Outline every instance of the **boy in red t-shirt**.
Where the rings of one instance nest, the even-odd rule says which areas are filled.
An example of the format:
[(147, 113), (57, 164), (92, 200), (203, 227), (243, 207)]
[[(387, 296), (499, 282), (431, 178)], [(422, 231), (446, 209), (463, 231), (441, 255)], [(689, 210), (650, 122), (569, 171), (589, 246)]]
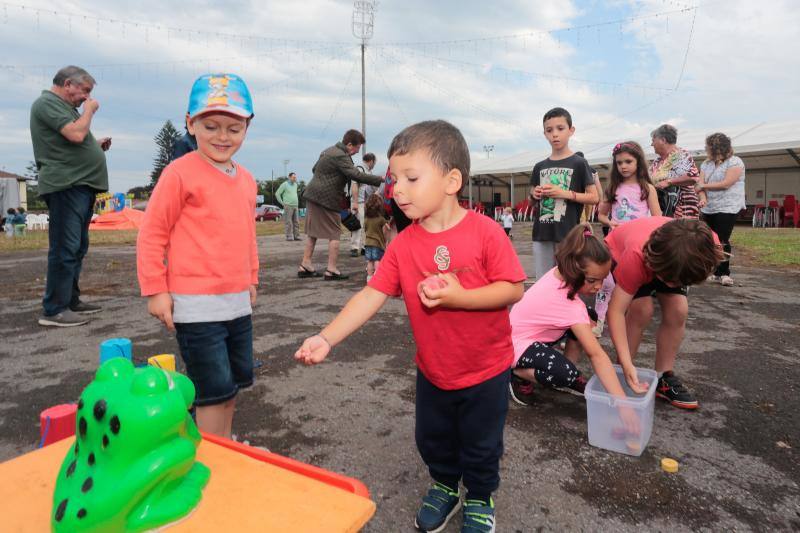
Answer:
[(464, 504), (464, 525), (472, 531), (494, 531), (494, 503), (490, 495), (499, 485), (499, 461), (503, 451), (502, 435), (508, 406), (509, 370), (513, 360), (508, 306), (522, 298), (525, 275), (515, 252), (504, 232), (489, 218), (458, 206), (458, 194), (469, 174), (470, 159), (467, 144), (458, 129), (444, 121), (427, 121), (408, 127), (394, 138), (388, 152), (394, 185), (394, 198), (403, 213), (416, 222), (390, 242), (376, 275), (319, 334), (306, 339), (294, 357), (308, 365), (322, 362), (333, 347), (370, 319), (390, 296), (403, 295), (417, 347), (416, 418), (416, 445), (434, 481), (416, 516), (415, 525), (420, 531), (440, 531), (461, 505), (460, 479), (468, 492)]
[(661, 309), (661, 319), (656, 336), (655, 368), (659, 375), (656, 394), (678, 408), (693, 409), (699, 407), (696, 399), (673, 372), (675, 359), (684, 336), (688, 310), (688, 286), (702, 282), (712, 273), (723, 257), (718, 238), (704, 222), (691, 219), (674, 219), (667, 217), (650, 217), (630, 221), (610, 232), (606, 239), (615, 265), (612, 271), (616, 284), (609, 303), (607, 318), (610, 334), (626, 379), (635, 391), (639, 385), (632, 360), (638, 349), (644, 330), (652, 319), (654, 308), (651, 296), (658, 298)]

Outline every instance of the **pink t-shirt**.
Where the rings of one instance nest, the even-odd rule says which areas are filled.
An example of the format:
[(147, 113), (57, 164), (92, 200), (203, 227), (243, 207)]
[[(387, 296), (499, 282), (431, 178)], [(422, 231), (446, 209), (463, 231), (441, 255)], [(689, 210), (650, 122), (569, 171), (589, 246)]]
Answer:
[(641, 200), (641, 188), (638, 183), (623, 183), (618, 186), (616, 190), (616, 198), (611, 207), (611, 220), (620, 223), (651, 216), (647, 200)]
[(424, 376), (440, 389), (451, 390), (469, 387), (494, 377), (511, 367), (513, 352), (510, 340), (511, 331), (507, 307), (482, 310), (470, 310), (446, 308), (427, 308), (422, 304), (417, 291), (418, 284), (431, 274), (453, 272), (465, 289), (478, 288), (499, 281), (515, 283), (525, 280), (526, 276), (511, 242), (503, 231), (491, 218), (469, 211), (455, 227), (436, 233), (430, 233), (417, 223), (412, 224), (391, 241), (376, 273), (367, 285), (390, 296), (403, 295), (417, 347), (415, 362)]
[(510, 314), (512, 341), (514, 349), (514, 365), (518, 361), (527, 348), (534, 342), (550, 343), (556, 341), (563, 336), (567, 329), (577, 324), (591, 324), (586, 306), (577, 294), (573, 300), (567, 298), (569, 290), (555, 274), (557, 268), (553, 268), (524, 293), (523, 298), (512, 307)]

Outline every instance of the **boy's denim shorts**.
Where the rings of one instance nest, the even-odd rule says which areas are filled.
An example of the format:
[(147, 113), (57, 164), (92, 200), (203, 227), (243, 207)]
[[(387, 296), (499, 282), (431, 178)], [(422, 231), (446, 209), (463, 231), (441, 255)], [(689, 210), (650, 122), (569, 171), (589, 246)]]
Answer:
[(253, 371), (252, 326), (251, 314), (228, 321), (220, 322), (176, 323), (177, 338), (181, 356), (186, 366), (187, 374), (195, 386), (196, 391), (195, 406), (201, 406), (220, 404), (236, 396), (239, 390), (251, 386), (254, 379)]
[(381, 261), (384, 254), (384, 250), (378, 247), (370, 246), (365, 246), (365, 257), (367, 261)]

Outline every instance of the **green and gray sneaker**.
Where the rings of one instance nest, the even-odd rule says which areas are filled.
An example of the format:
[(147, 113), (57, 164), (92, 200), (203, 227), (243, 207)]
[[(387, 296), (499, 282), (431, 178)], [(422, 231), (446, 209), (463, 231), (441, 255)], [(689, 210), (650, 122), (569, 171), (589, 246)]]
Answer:
[(482, 500), (473, 500), (469, 499), (465, 500), (463, 510), (463, 520), (462, 533), (495, 533), (495, 506), (491, 496), (488, 503)]
[(460, 491), (454, 491), (445, 485), (436, 482), (429, 490), (422, 500), (423, 502), (415, 518), (415, 527), (420, 531), (430, 533), (436, 533), (442, 531), (446, 526), (451, 517), (457, 512), (461, 505), (461, 498)]

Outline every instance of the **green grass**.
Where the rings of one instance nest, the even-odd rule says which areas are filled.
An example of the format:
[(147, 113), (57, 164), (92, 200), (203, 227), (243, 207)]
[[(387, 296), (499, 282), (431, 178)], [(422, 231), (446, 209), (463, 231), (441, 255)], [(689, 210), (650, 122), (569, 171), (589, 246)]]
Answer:
[(736, 262), (735, 255), (743, 253), (751, 263), (758, 265), (788, 267), (800, 267), (800, 229), (784, 228), (756, 228), (736, 226), (731, 237), (734, 257), (733, 261)]
[[(46, 250), (48, 246), (48, 232), (40, 230), (26, 232), (24, 236), (10, 239), (0, 236), (0, 253), (28, 250)], [(90, 231), (90, 246), (134, 245), (138, 234), (138, 230), (130, 230), (110, 231), (105, 230), (101, 231)], [(265, 221), (256, 223), (256, 231), (258, 236), (269, 235), (282, 235), (284, 231), (284, 221)]]
[[(800, 268), (800, 229), (754, 228), (743, 226), (735, 226), (732, 238), (732, 244), (734, 248), (734, 255), (744, 255), (748, 262), (756, 265)], [(0, 236), (0, 253), (28, 250), (46, 250), (48, 246), (47, 231), (31, 231), (20, 237), (9, 239)], [(136, 244), (137, 230), (126, 230), (124, 231), (92, 231), (90, 236), (91, 246), (130, 245)], [(266, 221), (256, 223), (257, 235), (281, 235), (284, 231), (283, 221)]]

